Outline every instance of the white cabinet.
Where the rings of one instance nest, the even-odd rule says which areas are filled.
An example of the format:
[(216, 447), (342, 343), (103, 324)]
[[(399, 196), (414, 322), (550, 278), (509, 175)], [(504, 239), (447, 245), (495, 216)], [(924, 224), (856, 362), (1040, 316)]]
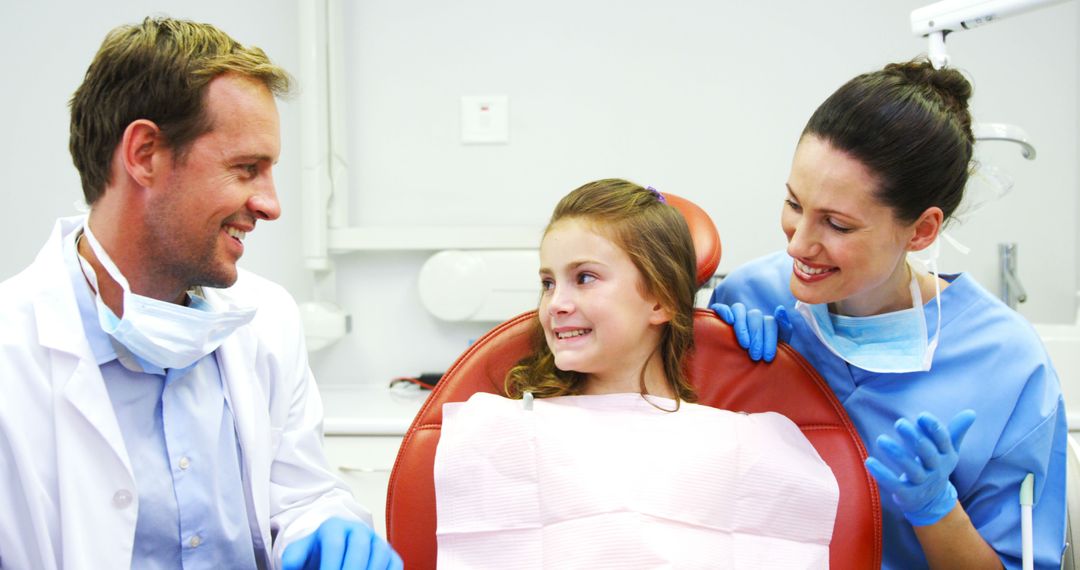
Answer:
[(423, 390), (391, 390), (386, 387), (366, 384), (343, 386), (319, 386), (324, 406), (324, 447), (329, 464), (334, 471), (351, 489), (358, 502), (372, 513), (376, 531), (385, 538), (385, 513), (386, 495), (390, 474), (405, 433), (430, 392)]
[(372, 513), (376, 530), (380, 536), (386, 537), (385, 522), (386, 495), (390, 473), (402, 440), (402, 436), (365, 436), (327, 435), (324, 439), (324, 447), (329, 464), (338, 476), (342, 478), (351, 489), (358, 502)]
[(1070, 431), (1080, 431), (1080, 314), (1078, 314), (1078, 322), (1071, 324), (1034, 324), (1045, 346), (1060, 380), (1061, 388), (1065, 402)]

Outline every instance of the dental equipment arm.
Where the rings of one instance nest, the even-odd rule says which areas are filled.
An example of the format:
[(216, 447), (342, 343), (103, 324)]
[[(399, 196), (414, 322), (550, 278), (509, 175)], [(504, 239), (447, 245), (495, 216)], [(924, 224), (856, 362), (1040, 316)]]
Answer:
[(1033, 145), (1029, 141), (1027, 133), (1021, 128), (1014, 125), (1002, 123), (977, 123), (972, 126), (973, 135), (976, 141), (994, 140), (1015, 142), (1021, 146), (1021, 152), (1023, 157), (1029, 160), (1034, 160), (1036, 157), (1036, 151)]
[(929, 42), (928, 55), (933, 66), (938, 69), (947, 66), (949, 59), (945, 49), (945, 37), (951, 32), (958, 32), (994, 22), (1005, 17), (1026, 12), (1052, 4), (1063, 2), (1065, 0), (944, 0), (913, 10), (910, 16), (912, 31), (915, 35), (927, 37)]

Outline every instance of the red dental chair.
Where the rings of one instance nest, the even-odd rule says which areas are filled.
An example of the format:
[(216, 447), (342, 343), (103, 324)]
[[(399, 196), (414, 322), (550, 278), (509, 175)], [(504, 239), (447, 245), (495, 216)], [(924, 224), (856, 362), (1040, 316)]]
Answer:
[[(698, 403), (724, 409), (749, 412), (776, 411), (794, 420), (834, 472), (841, 492), (830, 548), (830, 569), (878, 569), (881, 564), (881, 515), (878, 490), (862, 464), (867, 454), (859, 435), (832, 391), (814, 369), (790, 347), (781, 343), (771, 364), (752, 362), (736, 340), (733, 329), (708, 310), (695, 310), (695, 349), (687, 363), (687, 372), (699, 397)], [(441, 428), (443, 403), (464, 401), (478, 391), (502, 394), (505, 373), (531, 350), (530, 339), (535, 310), (502, 323), (474, 343), (444, 375), (412, 423), (402, 443), (389, 481), (386, 510), (387, 539), (403, 558), (406, 570), (423, 570), (436, 568), (436, 514), (433, 463)], [(702, 284), (713, 274), (720, 260), (720, 242), (714, 223), (702, 209), (678, 196), (665, 194), (668, 203), (680, 210), (689, 224), (697, 256), (698, 284)]]

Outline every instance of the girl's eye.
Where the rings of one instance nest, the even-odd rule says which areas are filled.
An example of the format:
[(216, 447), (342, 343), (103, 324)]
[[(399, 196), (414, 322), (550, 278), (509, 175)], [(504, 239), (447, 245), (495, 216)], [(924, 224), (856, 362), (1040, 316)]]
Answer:
[(582, 273), (578, 275), (577, 280), (579, 284), (587, 284), (592, 282), (596, 280), (596, 276), (588, 273)]
[(801, 206), (793, 200), (789, 199), (785, 199), (785, 203), (787, 207), (791, 208), (793, 211), (797, 212), (801, 211)]
[(542, 291), (548, 291), (554, 287), (554, 282), (551, 278), (546, 278), (541, 280), (541, 287)]

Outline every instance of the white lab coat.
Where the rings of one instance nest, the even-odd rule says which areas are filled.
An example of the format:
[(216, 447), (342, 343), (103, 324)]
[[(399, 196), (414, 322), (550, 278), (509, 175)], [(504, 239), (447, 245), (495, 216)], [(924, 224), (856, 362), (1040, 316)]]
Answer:
[[(81, 225), (82, 217), (59, 219), (48, 242), (28, 269), (0, 284), (0, 567), (7, 569), (117, 569), (130, 568), (138, 507), (138, 492), (125, 446), (102, 376), (83, 333), (72, 284), (62, 257), (61, 240)], [(361, 519), (370, 524), (371, 518), (328, 468), (321, 444), (322, 405), (308, 364), (296, 303), (281, 287), (243, 271), (235, 286), (206, 292), (208, 299), (233, 299), (259, 308), (255, 319), (228, 338), (216, 352), (241, 449), (246, 502), (259, 564), (277, 568), (285, 544), (309, 533), (330, 515)]]

